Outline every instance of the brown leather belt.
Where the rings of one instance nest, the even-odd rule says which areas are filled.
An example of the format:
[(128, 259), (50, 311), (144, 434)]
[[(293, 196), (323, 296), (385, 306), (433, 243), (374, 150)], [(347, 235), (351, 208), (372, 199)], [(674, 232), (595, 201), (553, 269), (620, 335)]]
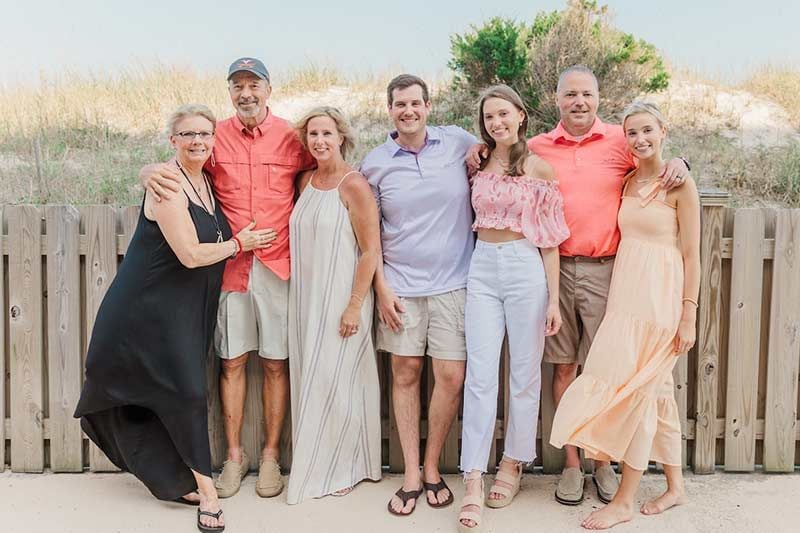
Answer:
[(590, 263), (605, 263), (609, 261), (613, 261), (616, 255), (610, 255), (608, 256), (595, 257), (589, 256), (562, 256), (559, 258), (563, 261), (568, 261)]

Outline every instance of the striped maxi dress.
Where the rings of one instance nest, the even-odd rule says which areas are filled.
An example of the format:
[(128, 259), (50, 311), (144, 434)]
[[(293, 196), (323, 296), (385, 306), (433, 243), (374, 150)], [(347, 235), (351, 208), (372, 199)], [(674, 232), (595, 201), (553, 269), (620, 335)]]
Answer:
[(380, 480), (381, 474), (380, 403), (376, 358), (372, 336), (373, 297), (371, 291), (364, 299), (358, 332), (346, 339), (339, 335), (340, 318), (350, 299), (359, 254), (359, 250), (348, 212), (340, 198), (338, 189), (346, 175), (333, 190), (315, 189), (312, 179), (299, 198), (290, 219), (291, 273), (289, 308), (289, 363), (290, 367), (293, 457), (288, 488), (287, 503), (294, 504), (352, 486), (364, 479)]

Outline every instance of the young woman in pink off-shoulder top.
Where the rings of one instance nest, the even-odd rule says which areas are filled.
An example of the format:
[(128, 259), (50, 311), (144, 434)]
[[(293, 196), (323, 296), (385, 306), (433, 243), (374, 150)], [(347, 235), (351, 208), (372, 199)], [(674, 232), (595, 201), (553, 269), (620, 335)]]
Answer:
[(482, 509), (484, 503), (482, 477), (487, 468), (495, 428), (501, 344), (507, 330), (509, 339), (510, 361), (509, 416), (506, 429), (504, 454), (495, 481), (485, 502), (489, 507), (500, 508), (509, 505), (518, 491), (523, 465), (535, 459), (536, 421), (538, 417), (541, 378), (540, 371), (545, 336), (556, 334), (561, 324), (558, 301), (559, 271), (558, 245), (570, 235), (563, 214), (563, 202), (551, 165), (528, 151), (525, 139), (528, 119), (523, 102), (514, 90), (504, 85), (489, 87), (481, 96), (478, 118), (481, 134), (490, 151), (473, 180), (472, 203), (476, 216), (473, 227), (478, 237), (470, 265), (465, 313), (467, 365), (464, 399), (461, 468), (465, 475), (466, 491), (459, 516), (459, 531), (472, 533), (483, 531)]

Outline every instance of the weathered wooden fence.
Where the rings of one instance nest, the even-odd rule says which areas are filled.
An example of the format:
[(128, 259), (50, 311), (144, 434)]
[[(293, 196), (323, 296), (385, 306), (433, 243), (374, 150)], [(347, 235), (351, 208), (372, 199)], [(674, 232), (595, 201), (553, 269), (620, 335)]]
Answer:
[[(697, 346), (675, 369), (676, 397), (681, 408), (686, 462), (697, 472), (711, 472), (718, 464), (730, 471), (751, 471), (761, 464), (766, 471), (792, 471), (798, 463), (798, 372), (800, 348), (800, 210), (730, 209), (725, 193), (703, 193), (702, 273)], [(80, 393), (84, 354), (96, 311), (125, 251), (138, 215), (138, 207), (0, 206), (0, 303), (5, 312), (0, 324), (0, 414), (0, 472), (8, 463), (14, 472), (64, 472), (113, 470), (113, 465), (85, 438), (72, 414)], [(255, 469), (263, 437), (260, 398), (260, 366), (252, 360), (248, 368), (248, 394), (243, 441)], [(402, 471), (402, 455), (390, 403), (390, 371), (384, 357), (378, 357), (382, 394), (383, 462), (393, 471)], [(551, 398), (552, 366), (544, 365), (539, 460), (547, 473), (560, 469), (562, 453), (547, 444), (554, 407)], [(218, 397), (218, 361), (209, 359), (210, 437), (215, 466), (220, 466), (225, 452)], [(457, 471), (460, 422), (454, 423), (440, 461), (444, 471)], [(494, 452), (501, 449), (507, 410), (505, 387), (501, 387)], [(429, 368), (424, 376), (422, 436), (425, 432), (426, 399), (433, 382)], [(290, 462), (289, 429), (284, 432), (284, 467)], [(506, 364), (501, 375), (507, 380)]]

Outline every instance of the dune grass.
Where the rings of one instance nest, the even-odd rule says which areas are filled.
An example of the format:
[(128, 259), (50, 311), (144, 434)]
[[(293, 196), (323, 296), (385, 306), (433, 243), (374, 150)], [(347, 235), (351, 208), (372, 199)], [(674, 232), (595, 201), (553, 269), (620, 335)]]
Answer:
[[(171, 152), (162, 128), (166, 118), (178, 105), (195, 101), (208, 105), (220, 119), (233, 114), (225, 83), (218, 73), (205, 73), (173, 66), (134, 67), (117, 74), (97, 73), (91, 75), (66, 73), (56, 78), (42, 78), (34, 85), (0, 88), (0, 203), (136, 204), (142, 195), (136, 175), (143, 164), (167, 159)], [(687, 156), (694, 164), (694, 174), (701, 182), (732, 190), (738, 206), (767, 203), (800, 206), (800, 143), (792, 141), (780, 146), (746, 148), (722, 131), (727, 126), (721, 123), (710, 127), (706, 117), (713, 113), (713, 98), (694, 98), (688, 108), (674, 106), (668, 152)], [(348, 76), (332, 67), (313, 65), (287, 72), (273, 74), (274, 90), (271, 103), (278, 114), (293, 120), (309, 108), (322, 102), (340, 106), (352, 121), (358, 136), (358, 147), (353, 156), (354, 163), (383, 140), (390, 126), (385, 109), (385, 87), (391, 75)], [(773, 100), (786, 108), (796, 126), (800, 126), (800, 71), (767, 66), (737, 88)], [(449, 91), (446, 79), (433, 89), (434, 112), (429, 120), (433, 123), (455, 123), (474, 131), (474, 106)], [(719, 89), (719, 81), (708, 85)]]

